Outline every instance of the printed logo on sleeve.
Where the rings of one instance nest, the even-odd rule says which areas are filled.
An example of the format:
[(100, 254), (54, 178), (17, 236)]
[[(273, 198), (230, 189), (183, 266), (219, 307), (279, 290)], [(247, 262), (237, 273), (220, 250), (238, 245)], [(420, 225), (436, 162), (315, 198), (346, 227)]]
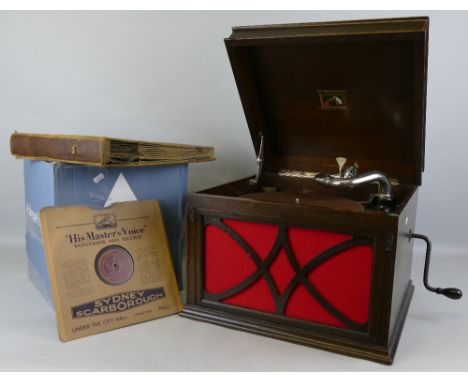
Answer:
[(136, 307), (141, 306), (166, 297), (165, 291), (163, 287), (157, 288), (119, 293), (90, 302), (76, 306), (71, 308), (72, 318), (78, 318), (87, 317), (110, 313), (122, 312)]

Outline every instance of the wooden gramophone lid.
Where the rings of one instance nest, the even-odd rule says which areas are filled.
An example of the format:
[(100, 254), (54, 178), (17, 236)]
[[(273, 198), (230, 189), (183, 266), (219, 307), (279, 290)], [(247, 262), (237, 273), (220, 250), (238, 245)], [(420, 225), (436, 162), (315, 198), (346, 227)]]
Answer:
[(425, 17), (407, 18), (243, 27), (235, 27), (231, 36), (225, 41), (248, 125), (257, 155), (260, 147), (260, 133), (264, 138), (264, 171), (275, 172), (284, 169), (329, 173), (336, 168), (335, 157), (344, 157), (359, 163), (361, 171), (379, 170), (403, 183), (420, 184), (424, 158), (428, 37), (429, 19)]

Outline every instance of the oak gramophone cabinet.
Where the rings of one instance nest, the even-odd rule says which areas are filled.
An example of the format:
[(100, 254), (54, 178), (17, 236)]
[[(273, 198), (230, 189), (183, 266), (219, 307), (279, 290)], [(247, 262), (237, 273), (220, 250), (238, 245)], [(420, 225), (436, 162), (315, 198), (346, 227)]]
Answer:
[(187, 302), (181, 314), (187, 317), (387, 364), (392, 363), (414, 290), (410, 277), (413, 238), (426, 240), (427, 246), (424, 285), (430, 290), (454, 299), (461, 298), (461, 291), (455, 288), (432, 288), (427, 281), (431, 246), (428, 237), (414, 233), (418, 190), (424, 165), (425, 120), (428, 44), (428, 17), (244, 27), (233, 28), (233, 33), (225, 42), (257, 157), (257, 175), (189, 195), (187, 211)]

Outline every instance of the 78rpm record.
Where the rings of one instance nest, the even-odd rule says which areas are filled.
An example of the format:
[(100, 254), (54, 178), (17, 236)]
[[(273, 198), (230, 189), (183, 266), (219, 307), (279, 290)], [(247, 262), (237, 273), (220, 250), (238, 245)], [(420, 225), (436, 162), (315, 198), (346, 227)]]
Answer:
[(97, 255), (95, 261), (95, 270), (100, 280), (109, 285), (115, 286), (124, 284), (132, 277), (134, 269), (134, 262), (130, 253), (123, 247), (116, 245), (110, 245), (101, 249)]

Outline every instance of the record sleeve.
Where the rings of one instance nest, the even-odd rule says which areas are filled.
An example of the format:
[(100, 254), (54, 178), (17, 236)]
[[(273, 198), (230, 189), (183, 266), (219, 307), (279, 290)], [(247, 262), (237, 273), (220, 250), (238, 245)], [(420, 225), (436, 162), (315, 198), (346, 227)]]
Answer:
[(177, 313), (182, 307), (158, 201), (133, 201), (113, 204), (109, 209), (95, 210), (84, 206), (52, 207), (41, 209), (40, 218), (60, 340), (66, 341)]

